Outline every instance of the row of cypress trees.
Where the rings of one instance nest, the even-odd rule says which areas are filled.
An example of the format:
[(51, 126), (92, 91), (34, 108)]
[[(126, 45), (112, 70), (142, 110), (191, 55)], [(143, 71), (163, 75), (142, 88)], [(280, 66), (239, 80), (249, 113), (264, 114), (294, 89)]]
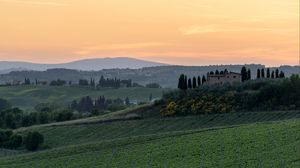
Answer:
[(201, 76), (195, 77), (195, 76), (192, 78), (187, 78), (187, 76), (183, 74), (181, 74), (179, 78), (178, 87), (179, 89), (184, 90), (195, 88), (196, 88), (204, 84), (207, 80), (205, 76), (203, 75), (201, 79)]
[(279, 71), (279, 69), (277, 69), (274, 71), (273, 69), (272, 73), (269, 67), (268, 69), (267, 67), (266, 72), (265, 74), (265, 69), (257, 69), (257, 79), (264, 78), (273, 78), (271, 79), (278, 78), (285, 78), (285, 73), (283, 71)]

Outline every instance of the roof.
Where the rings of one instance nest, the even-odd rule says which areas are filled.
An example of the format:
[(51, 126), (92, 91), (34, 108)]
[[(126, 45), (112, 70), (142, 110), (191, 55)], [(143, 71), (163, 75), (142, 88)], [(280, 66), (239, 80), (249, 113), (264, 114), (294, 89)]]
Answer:
[(208, 77), (223, 77), (227, 75), (227, 74), (231, 74), (242, 75), (240, 73), (232, 72), (228, 72), (230, 73), (216, 75), (216, 74), (211, 75), (209, 74), (208, 73)]

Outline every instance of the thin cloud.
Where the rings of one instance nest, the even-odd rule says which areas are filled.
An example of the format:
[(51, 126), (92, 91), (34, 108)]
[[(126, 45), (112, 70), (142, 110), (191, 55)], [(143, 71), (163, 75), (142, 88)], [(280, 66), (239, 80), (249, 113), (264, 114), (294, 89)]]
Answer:
[(271, 31), (274, 29), (268, 28), (260, 28), (242, 27), (227, 27), (223, 25), (216, 25), (212, 24), (214, 25), (197, 25), (185, 27), (180, 28), (179, 31), (180, 31), (185, 35), (203, 34), (208, 33), (226, 32), (235, 32), (252, 31)]
[(23, 4), (36, 5), (52, 6), (69, 6), (70, 4), (56, 2), (50, 1), (34, 1), (30, 0), (32, 1), (22, 0), (0, 0), (0, 1), (5, 2), (19, 3)]

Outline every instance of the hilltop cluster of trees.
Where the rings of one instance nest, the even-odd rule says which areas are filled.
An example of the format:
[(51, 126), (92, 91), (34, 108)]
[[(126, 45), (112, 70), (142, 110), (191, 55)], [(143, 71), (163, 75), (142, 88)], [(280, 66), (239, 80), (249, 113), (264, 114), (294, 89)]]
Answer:
[(276, 69), (274, 72), (274, 70), (271, 72), (270, 68), (265, 69), (267, 70), (263, 69), (257, 69), (257, 79), (264, 78), (273, 78), (271, 79), (280, 78), (285, 78), (285, 73), (283, 71), (279, 71), (279, 69)]
[(31, 83), (30, 79), (29, 78), (25, 78), (24, 83), (24, 85), (30, 85)]
[(294, 75), (290, 77), (278, 80), (255, 80), (234, 85), (210, 86), (206, 86), (191, 90), (185, 91), (176, 91), (166, 94), (161, 102), (164, 107), (161, 112), (163, 116), (176, 115), (199, 114), (220, 113), (242, 111), (260, 111), (283, 110), (293, 110), (300, 109), (300, 79), (298, 75)]
[(113, 87), (118, 88), (122, 86), (128, 87), (132, 87), (132, 81), (131, 79), (125, 80), (121, 80), (116, 78), (112, 79), (109, 78), (105, 79), (102, 75), (101, 77), (98, 84), (99, 87)]
[(0, 128), (7, 129), (14, 129), (22, 127), (26, 127), (38, 124), (44, 124), (54, 122), (65, 121), (75, 119), (82, 118), (82, 115), (74, 113), (70, 110), (66, 108), (62, 107), (55, 106), (50, 104), (41, 104), (35, 107), (36, 111), (28, 113), (18, 108), (12, 108), (10, 104), (5, 100), (4, 99), (0, 99)]
[(14, 150), (22, 147), (23, 145), (27, 150), (32, 151), (38, 150), (44, 141), (44, 139), (43, 135), (38, 132), (30, 132), (26, 134), (28, 135), (22, 135), (14, 132), (10, 130), (0, 130), (0, 148), (10, 149), (14, 149)]
[(91, 113), (94, 115), (96, 115), (106, 110), (113, 111), (124, 109), (126, 108), (126, 106), (130, 105), (130, 101), (128, 97), (124, 100), (120, 99), (120, 98), (112, 100), (113, 99), (107, 99), (103, 96), (101, 96), (94, 100), (91, 97), (87, 96), (82, 98), (81, 97), (80, 101), (73, 100), (69, 107), (71, 111), (77, 111), (82, 113), (87, 112)]
[[(223, 75), (229, 73), (227, 69), (219, 71), (219, 70), (207, 72), (207, 76), (203, 75), (202, 78), (200, 76), (191, 78), (188, 78), (187, 75), (181, 74), (178, 81), (178, 88), (181, 90), (193, 89), (197, 88), (202, 85), (207, 81), (208, 76), (213, 75)], [(279, 73), (279, 69), (275, 69), (277, 70), (271, 72), (269, 67), (266, 70), (266, 76), (265, 73), (265, 69), (257, 69), (257, 79), (264, 78), (274, 78), (272, 79), (279, 78), (285, 78), (285, 75), (283, 71), (280, 71)], [(244, 65), (241, 70), (241, 81), (243, 82), (251, 80), (251, 70), (246, 68)]]
[(67, 84), (68, 83), (64, 80), (59, 79), (51, 81), (49, 85), (52, 86), (63, 86)]
[(102, 88), (110, 87), (111, 88), (128, 87), (132, 87), (132, 82), (129, 78), (129, 80), (123, 80), (115, 78), (104, 78), (102, 75), (100, 79), (98, 82), (95, 82), (95, 79), (91, 78), (90, 81), (89, 81), (85, 79), (80, 79), (78, 83), (81, 86), (88, 86)]
[(206, 82), (206, 78), (203, 74), (202, 79), (200, 76), (191, 78), (188, 78), (186, 75), (182, 74), (179, 79), (178, 86), (179, 89), (184, 90), (195, 88), (196, 88), (202, 85)]
[(242, 82), (246, 81), (251, 80), (251, 70), (246, 68), (245, 65), (243, 68), (242, 66), (241, 73), (241, 80)]

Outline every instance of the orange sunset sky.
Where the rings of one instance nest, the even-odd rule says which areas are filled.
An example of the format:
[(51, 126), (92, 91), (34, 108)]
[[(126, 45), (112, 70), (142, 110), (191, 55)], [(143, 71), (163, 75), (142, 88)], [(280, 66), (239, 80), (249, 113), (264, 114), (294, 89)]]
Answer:
[(287, 64), (292, 65), (298, 64), (299, 54), (299, 0), (0, 0), (0, 60), (28, 61), (42, 63), (59, 63), (88, 58), (117, 57), (131, 57), (173, 64), (195, 65), (253, 63), (259, 63), (271, 66)]

